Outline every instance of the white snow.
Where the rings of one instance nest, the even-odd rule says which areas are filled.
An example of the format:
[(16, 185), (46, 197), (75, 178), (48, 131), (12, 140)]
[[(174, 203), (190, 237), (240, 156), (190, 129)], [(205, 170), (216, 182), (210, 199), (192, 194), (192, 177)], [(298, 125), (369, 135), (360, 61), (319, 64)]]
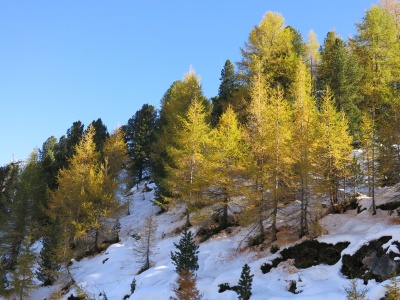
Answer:
[[(136, 291), (128, 299), (167, 299), (175, 294), (172, 291), (176, 284), (177, 275), (171, 262), (170, 253), (176, 250), (173, 243), (178, 243), (180, 235), (174, 233), (176, 228), (183, 226), (185, 219), (183, 208), (179, 208), (157, 215), (158, 209), (152, 202), (155, 192), (142, 193), (139, 187), (133, 194), (130, 206), (130, 215), (121, 218), (120, 242), (112, 245), (104, 252), (96, 256), (73, 262), (70, 271), (77, 284), (96, 299), (101, 299), (98, 294), (105, 292), (108, 299), (123, 299), (125, 295), (130, 295), (130, 286), (132, 279), (136, 279)], [(348, 287), (350, 280), (340, 273), (341, 261), (332, 266), (324, 265), (315, 266), (307, 269), (297, 269), (290, 260), (281, 263), (268, 274), (263, 274), (260, 269), (261, 265), (274, 259), (278, 254), (270, 254), (268, 250), (260, 251), (246, 249), (238, 251), (238, 245), (246, 235), (249, 228), (234, 229), (232, 234), (222, 233), (200, 244), (199, 252), (199, 269), (197, 273), (197, 287), (203, 295), (203, 299), (238, 299), (234, 291), (218, 292), (219, 284), (228, 283), (232, 286), (237, 284), (244, 263), (249, 264), (254, 275), (251, 300), (263, 299), (278, 300), (289, 299), (312, 300), (336, 300), (345, 299), (344, 287)], [(384, 235), (393, 237), (383, 248), (388, 252), (399, 253), (399, 249), (392, 244), (393, 241), (400, 241), (400, 226), (399, 217), (389, 216), (387, 211), (379, 211), (374, 217), (368, 210), (370, 199), (366, 197), (360, 200), (367, 209), (358, 215), (354, 209), (343, 214), (328, 215), (319, 222), (328, 232), (318, 239), (329, 244), (347, 240), (350, 244), (343, 254), (352, 254), (363, 245)], [(132, 234), (138, 231), (148, 214), (154, 214), (158, 224), (157, 238), (158, 236), (157, 252), (152, 259), (154, 265), (148, 270), (136, 276), (141, 266), (134, 255)], [(368, 297), (372, 300), (383, 298), (385, 292), (384, 286), (389, 282), (378, 283), (372, 280), (365, 287), (359, 279), (360, 288), (369, 287)], [(32, 299), (45, 299), (55, 288), (41, 288), (32, 293)], [(292, 294), (286, 289), (291, 279), (296, 281), (298, 294)], [(75, 290), (71, 290), (62, 299), (66, 299)]]

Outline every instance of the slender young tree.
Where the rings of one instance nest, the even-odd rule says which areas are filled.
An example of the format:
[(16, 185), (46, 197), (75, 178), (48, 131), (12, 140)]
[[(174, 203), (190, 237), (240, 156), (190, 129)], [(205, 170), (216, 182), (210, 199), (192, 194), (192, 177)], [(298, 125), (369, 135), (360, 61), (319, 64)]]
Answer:
[(328, 190), (328, 193), (332, 209), (334, 205), (338, 203), (338, 194), (340, 181), (345, 177), (345, 172), (347, 167), (351, 161), (351, 139), (348, 133), (348, 126), (344, 114), (336, 111), (334, 104), (334, 99), (332, 94), (328, 88), (322, 97), (322, 102), (319, 115), (321, 128), (320, 147), (318, 154), (321, 164), (320, 163), (321, 172), (325, 181), (321, 183), (324, 190)]
[(291, 184), (291, 165), (293, 164), (291, 147), (292, 131), (292, 113), (289, 104), (283, 97), (283, 93), (279, 88), (267, 90), (261, 86), (261, 81), (256, 78), (253, 83), (252, 102), (250, 106), (249, 131), (249, 142), (256, 166), (253, 180), (255, 184), (251, 198), (253, 198), (253, 209), (258, 217), (258, 224), (261, 236), (265, 235), (263, 221), (269, 219), (271, 223), (271, 232), (273, 241), (277, 240), (277, 216), (279, 203), (287, 197)]
[[(128, 160), (127, 149), (127, 145), (124, 138), (124, 131), (120, 128), (116, 128), (112, 134), (107, 137), (104, 143), (103, 148), (103, 163), (107, 169), (107, 174), (110, 180), (116, 185), (123, 183), (124, 179), (125, 179), (121, 171), (124, 170)], [(115, 185), (114, 188), (118, 188)]]
[(170, 189), (179, 199), (178, 201), (186, 205), (186, 227), (191, 226), (190, 219), (190, 213), (196, 209), (196, 205), (199, 201), (202, 192), (205, 186), (206, 168), (207, 161), (205, 157), (209, 143), (209, 127), (206, 121), (207, 116), (203, 105), (197, 101), (193, 101), (190, 106), (187, 112), (186, 117), (181, 119), (181, 129), (176, 134), (174, 146), (167, 148), (167, 152), (171, 160), (171, 164), (166, 166), (167, 176), (166, 181), (167, 185)]
[(138, 262), (142, 264), (142, 266), (139, 273), (143, 272), (149, 269), (151, 264), (151, 255), (155, 254), (157, 242), (156, 235), (155, 236), (158, 226), (158, 225), (153, 215), (150, 215), (145, 218), (144, 224), (139, 233), (139, 237), (135, 242), (133, 249)]
[(312, 86), (312, 91), (315, 96), (316, 88), (316, 77), (317, 69), (320, 63), (320, 52), (319, 54), (318, 50), (320, 47), (315, 32), (311, 30), (308, 34), (308, 40), (306, 43), (307, 55), (306, 60), (307, 58), (307, 63), (310, 69), (311, 82)]
[(248, 148), (245, 142), (242, 129), (239, 125), (234, 111), (229, 107), (221, 117), (218, 125), (211, 133), (211, 138), (210, 147), (208, 151), (209, 177), (207, 178), (211, 186), (207, 191), (210, 195), (212, 203), (217, 210), (217, 213), (221, 220), (220, 227), (225, 228), (229, 226), (229, 221), (230, 205), (236, 197), (241, 195), (240, 184), (245, 181), (246, 161), (249, 157), (247, 153)]
[(398, 38), (399, 32), (395, 17), (380, 7), (372, 5), (366, 14), (362, 22), (356, 25), (358, 33), (353, 41), (353, 47), (360, 64), (364, 70), (364, 74), (361, 83), (361, 91), (364, 98), (363, 105), (363, 112), (369, 114), (371, 119), (373, 139), (373, 146), (371, 150), (372, 168), (372, 182), (373, 214), (376, 214), (375, 203), (376, 165), (375, 165), (377, 157), (376, 145), (388, 138), (384, 136), (389, 132), (382, 130), (382, 120), (392, 115), (386, 113), (397, 99), (398, 87), (398, 82), (400, 82), (400, 41)]
[(294, 114), (293, 132), (294, 150), (293, 155), (295, 159), (295, 170), (297, 178), (297, 188), (299, 195), (300, 205), (299, 228), (299, 236), (302, 237), (308, 233), (308, 227), (310, 220), (309, 216), (310, 212), (309, 210), (311, 203), (311, 190), (315, 176), (317, 161), (316, 163), (317, 154), (317, 150), (320, 142), (318, 138), (319, 134), (318, 113), (315, 100), (311, 95), (311, 90), (310, 77), (305, 66), (302, 63), (298, 73), (296, 85), (296, 97), (293, 104)]
[(176, 296), (177, 297), (172, 297), (169, 299), (174, 300), (201, 300), (202, 298), (196, 286), (196, 277), (194, 274), (187, 270), (182, 269), (180, 273), (179, 272), (179, 277), (177, 281), (178, 286), (174, 289), (173, 290)]
[(376, 129), (374, 123), (374, 118), (371, 118), (369, 114), (363, 114), (362, 118), (361, 127), (361, 134), (360, 139), (363, 151), (362, 158), (363, 156), (364, 175), (367, 179), (368, 189), (368, 194), (372, 199), (372, 210), (374, 216), (376, 214), (375, 195), (376, 173), (376, 142), (377, 144), (376, 135)]

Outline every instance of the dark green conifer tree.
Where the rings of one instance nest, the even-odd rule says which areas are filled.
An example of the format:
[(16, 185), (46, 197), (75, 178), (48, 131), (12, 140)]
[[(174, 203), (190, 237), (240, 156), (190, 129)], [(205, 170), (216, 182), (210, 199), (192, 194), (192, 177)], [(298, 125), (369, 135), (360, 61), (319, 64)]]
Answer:
[(69, 166), (69, 161), (75, 153), (76, 146), (80, 141), (83, 135), (84, 131), (84, 124), (80, 121), (76, 121), (67, 131), (66, 136), (64, 135), (60, 138), (56, 148), (55, 147), (55, 151), (56, 167), (57, 171), (61, 169)]
[(148, 104), (144, 104), (141, 109), (136, 112), (134, 116), (129, 119), (127, 124), (124, 128), (125, 134), (125, 140), (128, 147), (129, 163), (128, 168), (135, 183), (141, 181), (146, 174), (149, 175), (151, 163), (150, 157), (152, 144), (155, 138), (154, 134), (156, 128), (157, 112), (155, 107)]
[(249, 300), (252, 294), (251, 292), (252, 286), (253, 274), (250, 274), (250, 267), (246, 264), (245, 264), (242, 269), (241, 276), (239, 280), (238, 285), (236, 288), (236, 292), (238, 295), (238, 299), (241, 300)]
[(43, 286), (52, 285), (56, 281), (58, 277), (58, 273), (61, 267), (60, 255), (59, 254), (59, 249), (61, 241), (61, 223), (59, 217), (56, 217), (55, 221), (49, 227), (49, 233), (43, 239), (43, 247), (40, 253), (40, 258), (38, 271), (36, 273), (38, 279), (43, 282)]
[(57, 169), (55, 155), (56, 148), (58, 144), (58, 139), (53, 136), (51, 136), (43, 143), (42, 147), (39, 151), (39, 159), (42, 167), (43, 173), (43, 179), (47, 187), (52, 190), (56, 189), (57, 185)]
[(93, 126), (95, 133), (93, 137), (94, 142), (96, 147), (96, 151), (100, 153), (102, 153), (104, 144), (109, 135), (107, 128), (102, 121), (100, 117), (96, 120), (92, 121), (93, 122), (89, 125)]
[(361, 114), (359, 106), (362, 99), (360, 91), (360, 82), (362, 78), (362, 70), (357, 62), (357, 58), (349, 49), (344, 41), (337, 35), (335, 31), (330, 31), (325, 38), (324, 43), (320, 50), (321, 62), (317, 69), (317, 85), (316, 92), (319, 100), (328, 86), (331, 91), (335, 100), (335, 106), (338, 111), (344, 111), (349, 122), (349, 131), (354, 138), (359, 132), (359, 128), (361, 120)]
[(239, 87), (239, 83), (235, 73), (234, 66), (229, 59), (225, 63), (224, 67), (221, 72), (221, 79), (220, 77), (221, 82), (219, 88), (219, 92), (217, 97), (212, 98), (212, 103), (211, 122), (214, 128), (217, 124), (219, 119), (222, 114), (227, 108), (228, 106), (232, 106), (232, 102), (234, 95), (237, 91)]
[(186, 227), (185, 228), (180, 239), (179, 244), (174, 243), (174, 245), (179, 251), (171, 252), (171, 256), (172, 262), (176, 267), (175, 271), (179, 274), (183, 270), (185, 270), (193, 273), (199, 269), (198, 260), (198, 255), (199, 251), (198, 250), (199, 246), (195, 244), (191, 231)]

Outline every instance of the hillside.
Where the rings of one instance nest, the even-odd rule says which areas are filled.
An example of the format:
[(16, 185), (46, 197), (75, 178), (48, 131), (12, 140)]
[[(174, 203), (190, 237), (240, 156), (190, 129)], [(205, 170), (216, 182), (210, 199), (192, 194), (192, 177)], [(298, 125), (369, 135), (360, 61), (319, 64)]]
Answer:
[[(137, 283), (136, 291), (128, 299), (167, 299), (174, 295), (172, 290), (176, 284), (177, 275), (170, 258), (170, 252), (176, 250), (172, 244), (179, 242), (179, 234), (175, 234), (175, 230), (184, 224), (184, 210), (176, 209), (157, 215), (157, 207), (153, 205), (154, 190), (149, 192), (142, 192), (141, 187), (131, 195), (130, 209), (131, 214), (121, 218), (120, 242), (112, 245), (104, 252), (96, 256), (73, 262), (70, 271), (77, 285), (93, 299), (103, 299), (101, 294), (105, 293), (108, 299), (121, 299), (130, 294), (130, 285), (134, 276)], [(199, 267), (197, 274), (197, 287), (203, 295), (203, 299), (237, 299), (236, 293), (232, 291), (218, 292), (220, 284), (227, 283), (231, 286), (237, 285), (243, 264), (248, 263), (254, 276), (251, 299), (301, 299), (314, 300), (321, 299), (331, 300), (345, 299), (344, 287), (348, 287), (351, 281), (341, 274), (342, 260), (330, 266), (323, 264), (303, 269), (295, 268), (293, 258), (283, 262), (264, 275), (260, 268), (263, 264), (272, 262), (279, 254), (271, 254), (267, 246), (264, 250), (244, 248), (238, 250), (239, 243), (244, 239), (249, 229), (237, 227), (230, 233), (221, 233), (200, 244)], [(364, 245), (385, 236), (391, 236), (390, 241), (382, 246), (387, 253), (396, 253), (400, 258), (400, 252), (395, 243), (400, 241), (400, 219), (396, 213), (390, 215), (388, 211), (378, 209), (377, 215), (372, 216), (370, 211), (365, 210), (358, 214), (356, 210), (350, 210), (342, 214), (328, 215), (319, 221), (327, 233), (319, 237), (318, 241), (328, 243), (351, 242), (341, 254), (353, 254)], [(141, 267), (134, 255), (132, 234), (137, 231), (143, 223), (145, 216), (154, 213), (158, 224), (157, 239), (157, 254), (152, 258), (153, 264), (151, 268), (140, 275), (136, 275)], [(369, 288), (368, 295), (370, 300), (380, 299), (384, 296), (386, 281), (380, 283), (370, 279), (367, 286), (362, 286), (362, 280), (358, 278), (359, 288)], [(280, 224), (281, 231), (278, 242), (281, 250), (293, 243), (295, 239), (290, 230), (284, 228), (284, 224)], [(394, 201), (398, 188), (382, 188), (378, 193), (378, 203)], [(49, 294), (61, 285), (48, 288), (40, 288), (33, 293), (32, 299), (49, 299)], [(296, 283), (296, 294), (287, 291), (291, 281)], [(362, 206), (367, 206), (370, 199), (364, 196), (359, 201)], [(73, 293), (77, 294), (76, 288), (72, 288), (62, 299), (66, 299)], [(191, 228), (195, 232), (197, 228)]]

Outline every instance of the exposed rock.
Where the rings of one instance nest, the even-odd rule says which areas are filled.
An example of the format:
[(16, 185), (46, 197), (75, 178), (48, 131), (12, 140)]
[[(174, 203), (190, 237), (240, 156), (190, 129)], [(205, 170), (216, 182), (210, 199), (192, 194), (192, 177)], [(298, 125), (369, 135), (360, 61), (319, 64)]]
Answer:
[(269, 272), (272, 268), (276, 267), (283, 261), (290, 259), (294, 259), (294, 266), (297, 268), (309, 268), (309, 267), (321, 264), (334, 265), (340, 260), (341, 252), (351, 243), (347, 242), (341, 242), (336, 244), (332, 244), (322, 243), (317, 240), (308, 240), (301, 243), (288, 248), (284, 249), (280, 252), (281, 257), (276, 258), (270, 263), (266, 263), (261, 266), (261, 269), (264, 274)]
[(371, 241), (367, 244), (363, 246), (353, 255), (343, 255), (342, 262), (343, 263), (341, 271), (342, 273), (350, 278), (359, 278), (364, 279), (365, 282), (371, 279), (375, 279), (376, 281), (381, 282), (400, 272), (400, 261), (399, 259), (400, 255), (398, 251), (393, 252), (388, 248), (399, 250), (399, 243), (394, 242), (389, 245), (387, 243), (391, 240), (392, 236), (384, 236), (377, 240)]

